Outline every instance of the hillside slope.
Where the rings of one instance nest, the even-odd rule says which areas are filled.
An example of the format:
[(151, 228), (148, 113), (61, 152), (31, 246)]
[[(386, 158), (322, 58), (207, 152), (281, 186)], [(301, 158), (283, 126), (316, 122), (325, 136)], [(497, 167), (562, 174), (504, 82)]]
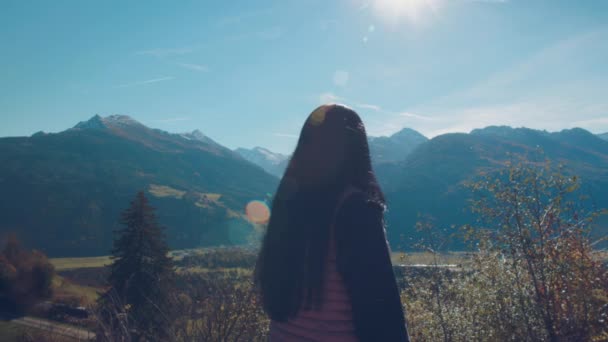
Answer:
[[(506, 162), (517, 158), (513, 155), (522, 155), (542, 163), (545, 158), (552, 160), (554, 165), (563, 164), (567, 173), (580, 176), (583, 180), (582, 189), (583, 193), (591, 196), (597, 207), (608, 207), (608, 143), (581, 128), (552, 133), (522, 128), (498, 127), (489, 127), (469, 134), (447, 134), (436, 137), (421, 145), (402, 162), (382, 164), (377, 170), (378, 177), (387, 195), (389, 208), (387, 215), (389, 238), (394, 247), (408, 247), (419, 239), (419, 234), (413, 230), (420, 214), (434, 216), (439, 229), (444, 229), (449, 233), (455, 232), (451, 225), (460, 225), (473, 222), (468, 202), (470, 194), (463, 183), (476, 179), (483, 172), (492, 172), (505, 166)], [(454, 239), (449, 242), (450, 248), (462, 248), (462, 242)], [(543, 150), (542, 156), (537, 152)]]
[(172, 248), (179, 248), (244, 242), (252, 227), (242, 218), (247, 201), (264, 198), (267, 193), (275, 190), (278, 180), (214, 141), (175, 134), (149, 128), (125, 116), (112, 116), (104, 118), (97, 116), (70, 129), (56, 134), (38, 133), (30, 137), (0, 138), (0, 186), (3, 190), (0, 212), (3, 218), (0, 224), (0, 233), (15, 230), (26, 243), (53, 256), (95, 255), (107, 253), (111, 245), (113, 229), (117, 227), (119, 215), (139, 189), (143, 189), (157, 208), (161, 224), (168, 226), (167, 233)]

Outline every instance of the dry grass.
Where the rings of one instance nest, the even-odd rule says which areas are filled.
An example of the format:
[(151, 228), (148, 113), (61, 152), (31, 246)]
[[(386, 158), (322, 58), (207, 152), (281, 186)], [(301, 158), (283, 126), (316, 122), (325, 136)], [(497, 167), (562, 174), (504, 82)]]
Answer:
[(111, 260), (109, 256), (99, 256), (97, 257), (90, 257), (68, 258), (51, 258), (50, 261), (52, 263), (56, 270), (60, 271), (65, 270), (83, 268), (93, 268), (106, 266), (111, 264)]
[(222, 195), (221, 194), (213, 193), (203, 193), (202, 195), (206, 196), (207, 198), (208, 199), (215, 202), (218, 202)]
[(221, 194), (215, 193), (197, 193), (199, 197), (198, 201), (194, 204), (197, 206), (203, 208), (209, 208), (213, 206), (211, 205), (225, 207), (223, 203), (219, 200), (222, 196)]
[(171, 187), (162, 185), (150, 184), (149, 191), (151, 194), (157, 197), (171, 197), (175, 198), (180, 199), (183, 197), (186, 192), (172, 188)]
[(469, 254), (465, 252), (448, 252), (436, 255), (436, 256), (429, 252), (395, 252), (391, 254), (392, 263), (395, 265), (429, 265), (437, 263), (443, 265), (466, 265), (471, 259)]
[(73, 283), (66, 279), (56, 274), (52, 284), (54, 293), (53, 296), (53, 301), (60, 301), (67, 298), (78, 298), (82, 306), (94, 305), (98, 297), (98, 292), (103, 290), (102, 289), (93, 287), (80, 285)]
[[(204, 193), (194, 192), (195, 196), (198, 198), (194, 204), (198, 207), (207, 209), (215, 207), (222, 207), (227, 209), (227, 216), (230, 218), (240, 218), (245, 216), (243, 214), (225, 206), (220, 200), (223, 195), (218, 193)], [(178, 199), (182, 199), (186, 193), (186, 191), (179, 190), (165, 185), (150, 184), (149, 191), (153, 196), (162, 198), (165, 197), (169, 197)]]
[(10, 342), (11, 341), (18, 341), (18, 338), (24, 334), (26, 328), (14, 323), (4, 321), (0, 321), (0, 341)]
[(594, 251), (592, 255), (596, 258), (596, 260), (606, 263), (608, 263), (608, 250), (596, 250), (598, 251)]
[(27, 327), (13, 322), (0, 321), (0, 341), (5, 342), (22, 342), (26, 341), (47, 342), (75, 342), (79, 340), (68, 337), (55, 334), (46, 331), (31, 327)]
[[(109, 256), (102, 256), (98, 257), (64, 258), (55, 258), (49, 259), (58, 271), (71, 269), (86, 268), (103, 267), (111, 264), (111, 260)], [(404, 264), (408, 265), (421, 264), (430, 264), (434, 263), (434, 257), (432, 253), (426, 252), (394, 252), (391, 257), (393, 264)], [(458, 265), (467, 263), (470, 257), (466, 252), (448, 252), (438, 255), (438, 264), (454, 264)], [(608, 251), (599, 251), (595, 254), (603, 260), (608, 260)], [(189, 249), (190, 252), (198, 253), (196, 249)], [(175, 256), (174, 259), (181, 259), (181, 256)], [(201, 254), (205, 249), (200, 249)], [(178, 252), (181, 250), (171, 251)]]
[(190, 267), (186, 268), (178, 268), (176, 271), (181, 274), (199, 274), (214, 273), (231, 272), (235, 272), (240, 277), (251, 277), (253, 273), (253, 269), (243, 267), (229, 268), (216, 268), (194, 267)]
[[(111, 265), (112, 261), (109, 256), (99, 256), (95, 257), (85, 257), (63, 258), (51, 258), (49, 259), (51, 263), (57, 271), (61, 271), (78, 269), (85, 268), (98, 268)], [(170, 252), (170, 255), (173, 259), (178, 260), (184, 256), (174, 256), (174, 252), (175, 253), (186, 251), (197, 253), (202, 253), (203, 249), (197, 250), (199, 249), (186, 249), (182, 250), (174, 250)]]

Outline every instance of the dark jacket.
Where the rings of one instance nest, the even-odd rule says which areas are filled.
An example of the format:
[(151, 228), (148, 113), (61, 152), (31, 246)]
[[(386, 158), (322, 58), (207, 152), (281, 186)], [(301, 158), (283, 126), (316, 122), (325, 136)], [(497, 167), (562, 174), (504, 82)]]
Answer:
[(383, 205), (370, 201), (367, 195), (361, 192), (350, 194), (343, 202), (336, 215), (334, 238), (335, 238), (338, 270), (341, 274), (351, 298), (354, 322), (357, 335), (362, 342), (371, 341), (391, 342), (395, 341), (409, 341), (401, 300), (390, 258), (389, 248), (387, 243), (383, 216), (385, 211)]

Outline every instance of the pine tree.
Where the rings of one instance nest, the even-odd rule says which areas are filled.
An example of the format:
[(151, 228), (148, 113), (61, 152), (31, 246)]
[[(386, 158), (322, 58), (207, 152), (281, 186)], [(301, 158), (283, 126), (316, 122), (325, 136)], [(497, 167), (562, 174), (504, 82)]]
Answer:
[(140, 191), (130, 205), (122, 214), (122, 221), (123, 227), (115, 232), (115, 238), (111, 258), (113, 262), (108, 280), (111, 288), (100, 300), (100, 306), (108, 308), (108, 304), (114, 307), (114, 312), (124, 312), (128, 318), (132, 338), (136, 340), (166, 340), (169, 324), (169, 316), (169, 285), (173, 272), (172, 260), (167, 256), (169, 251), (162, 228), (157, 222), (154, 209), (149, 203), (143, 192)]

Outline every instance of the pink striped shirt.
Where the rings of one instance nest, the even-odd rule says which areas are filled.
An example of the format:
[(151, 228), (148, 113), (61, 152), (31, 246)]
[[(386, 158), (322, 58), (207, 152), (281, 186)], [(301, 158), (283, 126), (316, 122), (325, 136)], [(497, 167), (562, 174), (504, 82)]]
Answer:
[(358, 341), (355, 331), (352, 314), (351, 301), (343, 280), (337, 269), (335, 247), (332, 239), (328, 253), (325, 271), (324, 296), (324, 302), (319, 310), (309, 309), (301, 309), (296, 317), (285, 322), (272, 321), (270, 327), (270, 342), (287, 341), (310, 341), (353, 342)]

